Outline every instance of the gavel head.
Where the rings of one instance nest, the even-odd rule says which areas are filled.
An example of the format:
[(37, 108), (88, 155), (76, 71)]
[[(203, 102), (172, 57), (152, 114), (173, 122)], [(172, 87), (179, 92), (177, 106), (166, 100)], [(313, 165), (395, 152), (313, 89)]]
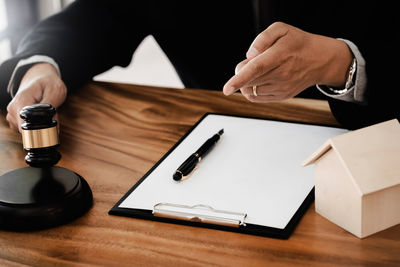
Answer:
[(56, 164), (60, 160), (61, 156), (59, 152), (56, 149), (59, 144), (59, 140), (57, 126), (57, 121), (52, 119), (56, 112), (55, 108), (48, 104), (33, 104), (35, 105), (25, 106), (20, 112), (20, 116), (25, 122), (21, 125), (22, 131), (22, 137), (24, 150), (28, 152), (25, 158), (26, 163), (33, 167), (50, 167)]

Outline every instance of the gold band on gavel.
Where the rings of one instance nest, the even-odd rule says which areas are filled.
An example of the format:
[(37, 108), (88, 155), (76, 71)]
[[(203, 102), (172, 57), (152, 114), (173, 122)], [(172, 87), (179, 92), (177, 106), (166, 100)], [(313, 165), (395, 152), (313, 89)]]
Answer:
[(54, 126), (54, 127), (35, 130), (22, 130), (22, 135), (23, 147), (26, 149), (37, 148), (48, 147), (53, 146), (59, 144), (59, 139), (57, 130), (57, 126)]

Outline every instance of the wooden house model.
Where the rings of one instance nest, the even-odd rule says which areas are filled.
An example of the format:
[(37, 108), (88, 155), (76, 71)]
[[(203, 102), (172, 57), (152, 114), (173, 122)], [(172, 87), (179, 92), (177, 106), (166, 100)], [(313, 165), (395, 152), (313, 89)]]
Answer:
[(304, 162), (303, 166), (315, 163), (315, 202), (316, 212), (360, 238), (365, 237), (400, 223), (400, 124), (396, 119), (381, 123), (337, 136), (328, 140)]

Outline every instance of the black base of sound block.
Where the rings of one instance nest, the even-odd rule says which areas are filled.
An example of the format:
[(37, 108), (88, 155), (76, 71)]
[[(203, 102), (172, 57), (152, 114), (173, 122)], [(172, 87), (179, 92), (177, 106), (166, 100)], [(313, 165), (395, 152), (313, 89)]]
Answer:
[(87, 212), (92, 205), (93, 201), (92, 193), (90, 188), (86, 181), (79, 175), (67, 169), (53, 166), (54, 167), (41, 168), (27, 167), (11, 171), (0, 176), (0, 229), (4, 230), (21, 231), (29, 231), (49, 228), (69, 222)]

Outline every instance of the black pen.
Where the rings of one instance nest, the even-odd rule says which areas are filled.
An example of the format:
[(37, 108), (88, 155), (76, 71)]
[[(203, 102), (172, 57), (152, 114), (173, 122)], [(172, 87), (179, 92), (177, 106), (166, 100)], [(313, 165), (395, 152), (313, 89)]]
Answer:
[(210, 138), (194, 153), (189, 156), (176, 171), (173, 176), (174, 181), (180, 181), (187, 178), (195, 169), (197, 165), (214, 146), (224, 132), (223, 128), (221, 130)]

